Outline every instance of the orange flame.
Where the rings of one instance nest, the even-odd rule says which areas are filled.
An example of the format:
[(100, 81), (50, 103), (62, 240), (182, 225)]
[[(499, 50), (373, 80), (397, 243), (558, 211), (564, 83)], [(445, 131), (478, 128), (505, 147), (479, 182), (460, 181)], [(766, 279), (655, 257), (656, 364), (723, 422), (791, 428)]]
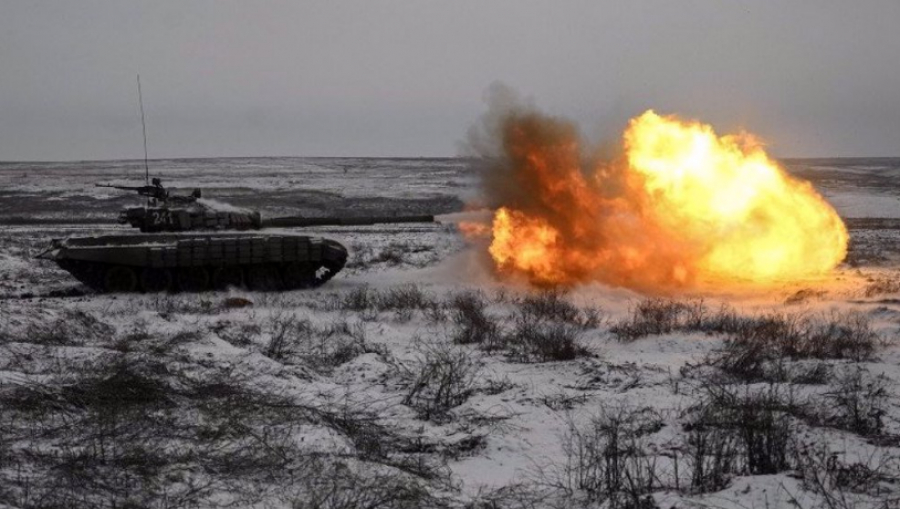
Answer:
[(584, 164), (576, 132), (566, 123), (531, 113), (508, 116), (502, 128), (504, 179), (487, 190), (501, 204), (494, 214), (489, 252), (500, 274), (522, 274), (534, 285), (560, 285), (592, 280), (646, 290), (790, 281), (827, 273), (844, 259), (849, 235), (836, 212), (808, 183), (792, 177), (767, 156), (760, 144), (749, 135), (717, 136), (710, 126), (649, 112), (632, 119), (624, 135), (624, 156), (621, 161)]

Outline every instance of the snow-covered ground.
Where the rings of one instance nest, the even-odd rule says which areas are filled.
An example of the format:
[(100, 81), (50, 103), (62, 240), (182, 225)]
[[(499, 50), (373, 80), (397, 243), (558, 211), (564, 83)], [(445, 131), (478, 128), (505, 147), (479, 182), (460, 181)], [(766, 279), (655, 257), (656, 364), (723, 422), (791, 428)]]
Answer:
[[(347, 245), (352, 255), (345, 270), (320, 290), (279, 293), (227, 292), (162, 295), (83, 295), (66, 272), (32, 257), (53, 237), (120, 232), (116, 225), (70, 223), (102, 217), (135, 200), (92, 186), (97, 181), (127, 182), (120, 175), (139, 172), (139, 164), (117, 163), (0, 164), (0, 218), (20, 219), (0, 228), (0, 476), (0, 507), (371, 507), (714, 507), (731, 508), (896, 507), (900, 498), (900, 264), (899, 230), (853, 230), (849, 259), (832, 276), (757, 291), (704, 293), (658, 298), (594, 283), (551, 294), (495, 278), (480, 251), (466, 244), (454, 226), (455, 214), (441, 216), (445, 223), (309, 229)], [(261, 209), (266, 215), (373, 213), (455, 212), (477, 193), (477, 177), (459, 160), (301, 159), (166, 161), (160, 171), (165, 183), (208, 189), (210, 198)], [(900, 217), (892, 186), (899, 160), (787, 161), (788, 168), (813, 181), (845, 217)]]

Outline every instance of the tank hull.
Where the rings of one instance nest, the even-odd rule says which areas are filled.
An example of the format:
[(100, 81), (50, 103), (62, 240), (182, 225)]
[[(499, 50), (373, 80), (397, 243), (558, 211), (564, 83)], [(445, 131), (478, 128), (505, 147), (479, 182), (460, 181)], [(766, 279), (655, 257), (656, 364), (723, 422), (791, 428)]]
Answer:
[(101, 292), (164, 291), (199, 291), (245, 286), (253, 290), (278, 291), (318, 287), (325, 283), (344, 267), (347, 259), (347, 248), (334, 240), (295, 234), (273, 234), (224, 232), (210, 233), (115, 235), (92, 237), (75, 237), (54, 240), (52, 246), (38, 257), (53, 261), (89, 287)]

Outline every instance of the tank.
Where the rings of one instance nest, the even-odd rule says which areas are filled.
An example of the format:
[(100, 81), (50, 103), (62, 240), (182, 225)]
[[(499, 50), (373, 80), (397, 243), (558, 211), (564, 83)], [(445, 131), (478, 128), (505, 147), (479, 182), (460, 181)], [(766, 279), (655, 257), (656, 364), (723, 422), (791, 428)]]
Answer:
[(53, 261), (88, 287), (101, 292), (147, 292), (180, 291), (196, 292), (242, 286), (257, 291), (281, 291), (319, 287), (333, 277), (346, 265), (348, 250), (335, 240), (289, 232), (263, 232), (267, 228), (287, 228), (328, 225), (368, 225), (386, 223), (424, 223), (435, 222), (431, 215), (386, 217), (286, 217), (263, 219), (258, 212), (202, 199), (200, 189), (186, 196), (171, 196), (158, 179), (154, 179), (151, 186), (99, 186), (134, 191), (147, 198), (147, 206), (124, 209), (119, 216), (119, 222), (140, 230), (142, 233), (53, 239), (50, 246), (37, 258)]

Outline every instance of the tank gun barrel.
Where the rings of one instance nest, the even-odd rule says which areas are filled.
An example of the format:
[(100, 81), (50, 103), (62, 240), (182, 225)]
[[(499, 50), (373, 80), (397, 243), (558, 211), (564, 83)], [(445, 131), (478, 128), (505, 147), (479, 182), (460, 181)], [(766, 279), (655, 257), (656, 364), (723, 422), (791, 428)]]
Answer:
[(112, 188), (125, 191), (136, 191), (140, 196), (144, 196), (164, 203), (171, 202), (178, 204), (187, 204), (195, 202), (201, 196), (201, 191), (196, 189), (189, 195), (182, 196), (178, 195), (170, 195), (169, 190), (164, 187), (159, 178), (153, 178), (150, 185), (136, 186), (122, 186), (110, 184), (95, 184), (96, 187)]
[(391, 216), (335, 217), (284, 217), (261, 219), (261, 228), (325, 226), (362, 226), (380, 224), (403, 223), (434, 223), (434, 215), (413, 215), (409, 216)]
[(105, 184), (101, 183), (95, 184), (96, 187), (111, 188), (124, 191), (135, 191), (140, 195), (155, 199), (161, 201), (166, 201), (169, 197), (168, 191), (163, 187), (158, 179), (153, 179), (153, 185), (133, 186), (122, 186), (110, 184)]

